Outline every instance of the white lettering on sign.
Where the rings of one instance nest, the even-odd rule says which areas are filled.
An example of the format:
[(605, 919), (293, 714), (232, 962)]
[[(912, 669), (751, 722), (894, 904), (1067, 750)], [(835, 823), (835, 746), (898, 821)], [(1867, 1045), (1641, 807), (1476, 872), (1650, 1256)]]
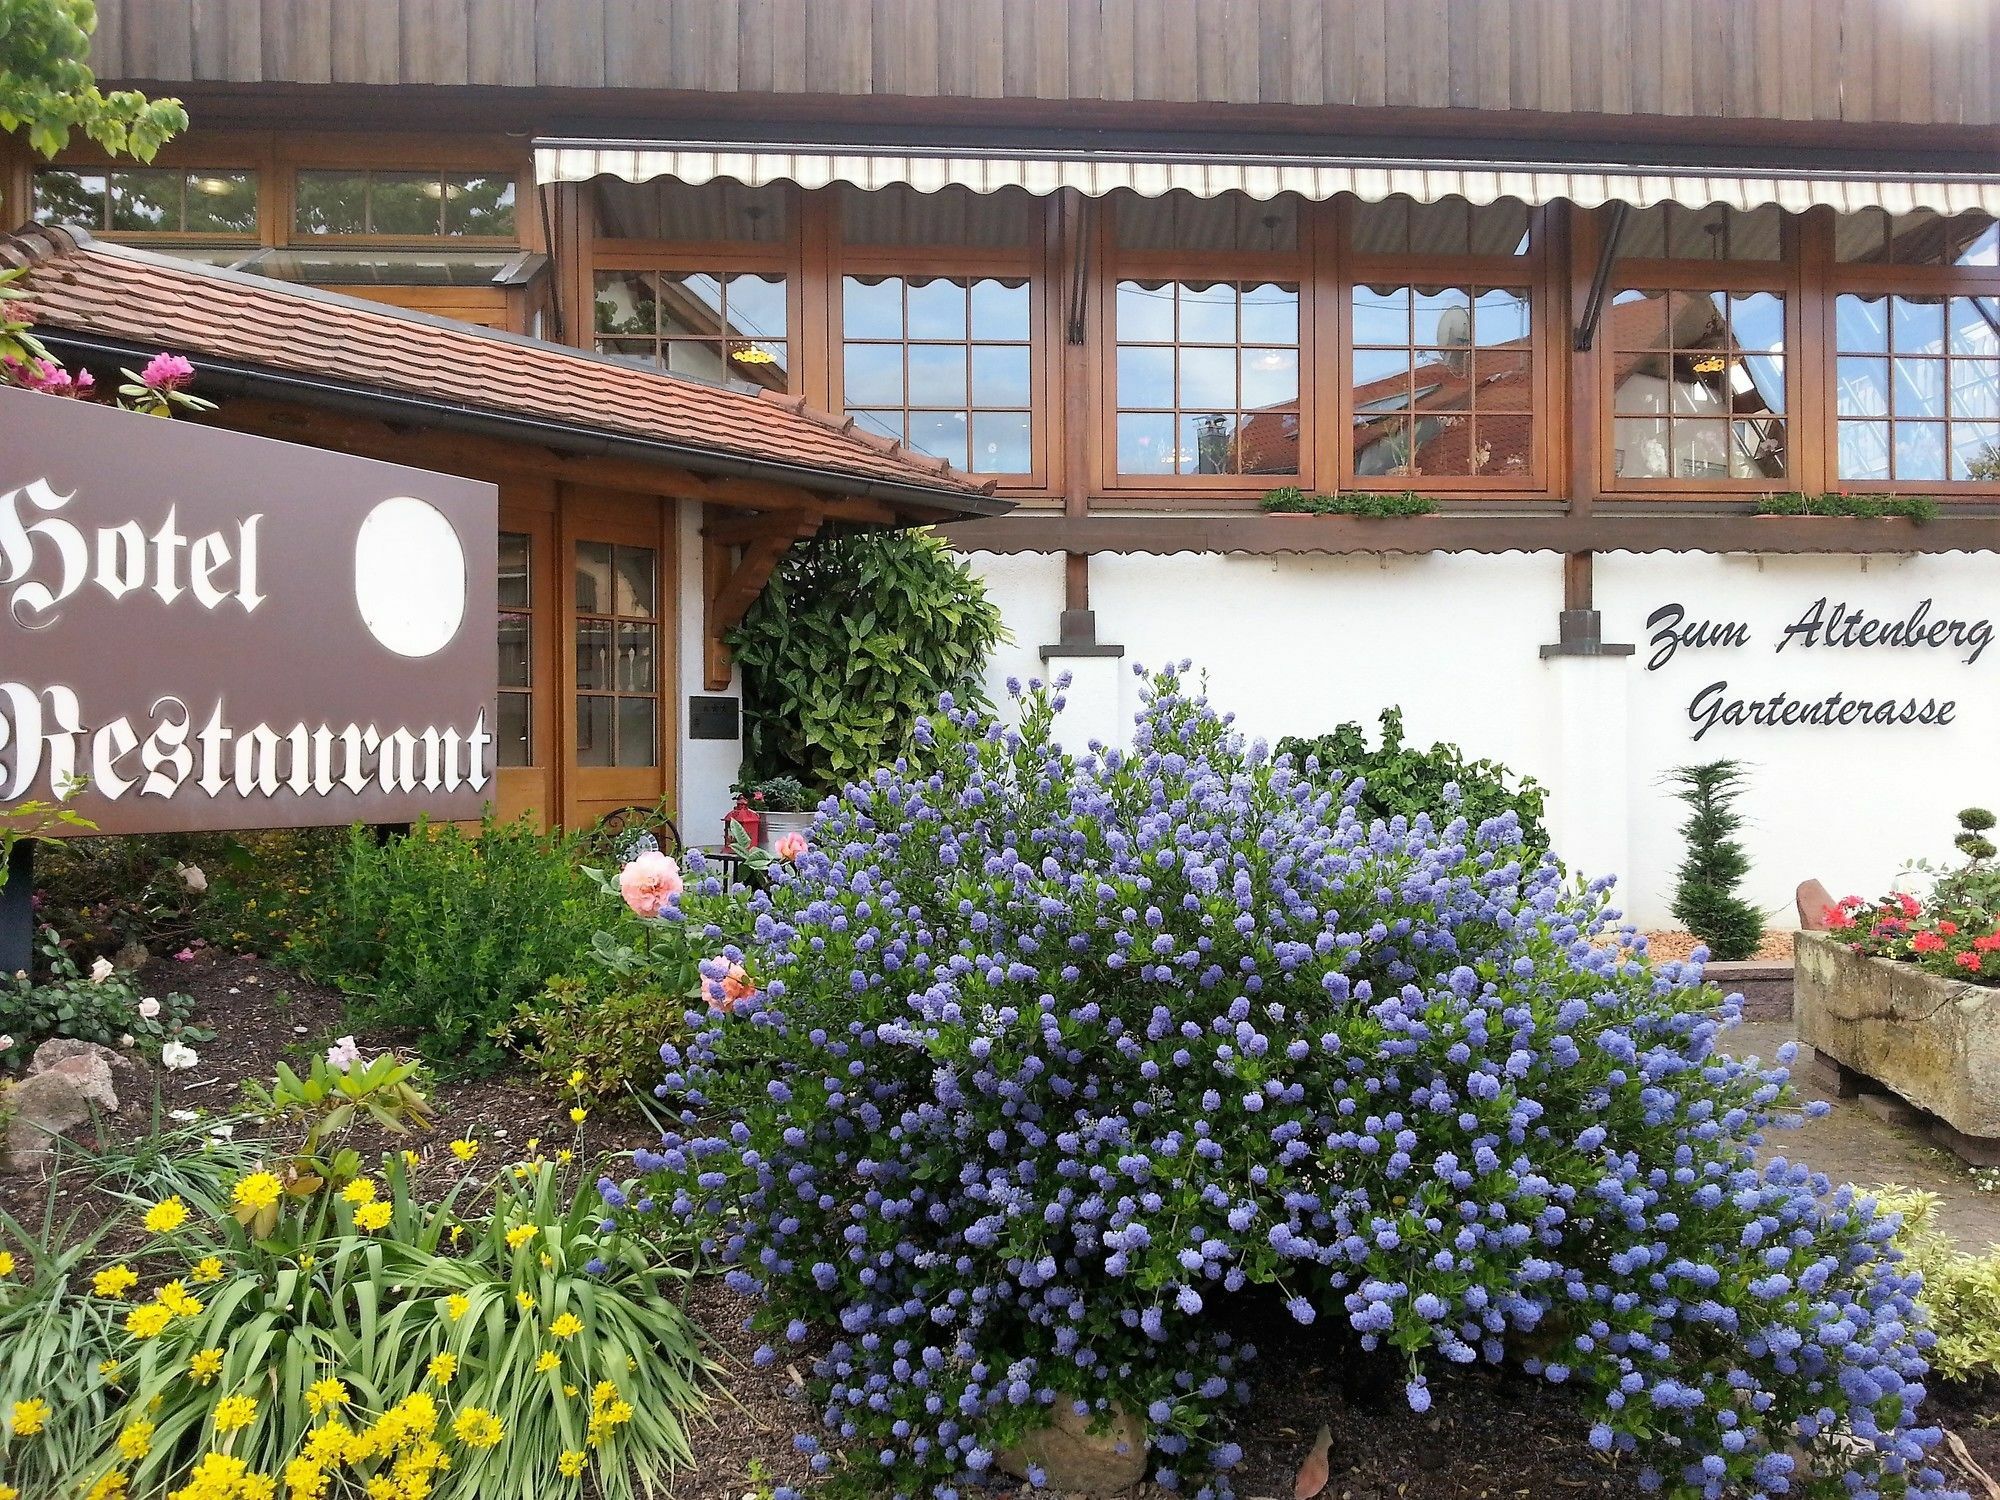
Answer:
[(168, 605), (186, 592), (204, 609), (214, 611), (233, 601), (249, 615), (265, 600), (258, 587), (258, 535), (263, 513), (253, 514), (236, 523), (234, 540), (220, 531), (190, 537), (179, 530), (176, 507), (170, 506), (159, 527), (148, 535), (137, 521), (86, 531), (57, 515), (75, 496), (57, 491), (43, 478), (0, 494), (0, 587), (11, 588), (6, 609), (15, 622), (28, 629), (44, 629), (59, 618), (60, 606), (89, 582), (116, 600), (146, 588)]
[(215, 702), (194, 732), (195, 715), (179, 698), (163, 697), (152, 705), (150, 720), (137, 725), (121, 716), (86, 732), (77, 693), (63, 685), (37, 690), (19, 683), (0, 682), (0, 752), (11, 751), (11, 772), (0, 776), (0, 801), (22, 798), (46, 768), (50, 786), (65, 786), (83, 774), (94, 792), (114, 802), (133, 792), (142, 797), (172, 797), (190, 783), (208, 796), (275, 797), (282, 787), (298, 795), (328, 796), (337, 784), (358, 795), (373, 784), (385, 792), (451, 791), (463, 784), (482, 791), (490, 780), (492, 739), (483, 709), (468, 730), (427, 728), (420, 733), (352, 724), (232, 727), (222, 702)]

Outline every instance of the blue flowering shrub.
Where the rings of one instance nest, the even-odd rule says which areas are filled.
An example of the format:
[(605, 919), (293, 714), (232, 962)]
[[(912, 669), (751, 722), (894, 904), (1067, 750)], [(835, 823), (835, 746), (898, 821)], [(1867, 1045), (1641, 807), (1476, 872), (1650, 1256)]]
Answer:
[(749, 900), (698, 874), (660, 919), (701, 952), (711, 1003), (663, 1053), (679, 1128), (641, 1158), (645, 1200), (602, 1186), (620, 1214), (718, 1215), (717, 1248), (775, 1349), (828, 1334), (812, 1369), (828, 1435), (796, 1439), (837, 1492), (951, 1498), (1061, 1402), (1144, 1416), (1158, 1482), (1209, 1497), (1228, 1495), (1230, 1409), (1247, 1398), (1254, 1350), (1230, 1338), (1231, 1306), (1256, 1290), (1282, 1299), (1300, 1324), (1329, 1318), (1407, 1361), (1408, 1404), (1428, 1408), (1426, 1369), (1517, 1355), (1546, 1379), (1579, 1387), (1592, 1446), (1627, 1458), (1645, 1485), (1687, 1495), (1927, 1495), (1938, 1485), (1917, 1420), (1926, 1335), (1873, 1204), (1792, 1163), (1752, 1161), (1761, 1130), (1799, 1107), (1785, 1071), (1749, 1068), (1716, 1050), (1736, 1008), (1688, 965), (1652, 962), (1597, 888), (1566, 886), (1551, 860), (1523, 863), (1515, 820), (1361, 824), (1347, 803), (1249, 746), (1172, 672), (1151, 680), (1131, 753), (1072, 759), (1053, 742), (1049, 696), (1027, 694), (1018, 731), (954, 710), (920, 734), (924, 765), (888, 768), (825, 804), (810, 851)]

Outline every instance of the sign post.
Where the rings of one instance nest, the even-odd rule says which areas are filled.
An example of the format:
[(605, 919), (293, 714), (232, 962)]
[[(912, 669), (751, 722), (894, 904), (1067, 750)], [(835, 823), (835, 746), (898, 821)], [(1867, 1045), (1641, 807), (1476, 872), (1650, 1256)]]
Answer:
[[(477, 818), (493, 782), (497, 491), (486, 483), (23, 391), (0, 389), (0, 800), (0, 813), (21, 802), (61, 803), (106, 835)], [(16, 929), (31, 898), (31, 842), (22, 840), (0, 902), (0, 966), (18, 965)]]

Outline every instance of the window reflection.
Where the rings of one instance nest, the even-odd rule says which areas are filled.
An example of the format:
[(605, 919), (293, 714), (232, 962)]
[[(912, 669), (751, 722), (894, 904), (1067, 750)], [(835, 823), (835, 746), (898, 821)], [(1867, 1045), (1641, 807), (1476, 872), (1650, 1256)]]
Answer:
[(34, 175), (35, 214), (42, 222), (72, 224), (110, 233), (255, 237), (258, 227), (258, 181), (256, 172), (243, 170), (137, 167), (103, 171), (82, 171), (66, 168), (41, 168)]
[(1747, 211), (1718, 205), (1693, 208), (1670, 202), (1628, 211), (1618, 242), (1618, 256), (1623, 259), (1663, 259), (1709, 261), (1770, 261), (1779, 259), (1783, 249), (1783, 215), (1775, 204)]
[(1119, 473), (1136, 476), (1211, 474), (1297, 474), (1300, 460), (1300, 380), (1298, 287), (1290, 284), (1160, 282), (1132, 280), (1119, 283), (1116, 295), (1116, 447)]
[(1606, 331), (1613, 364), (1614, 473), (1622, 477), (1706, 480), (1781, 478), (1786, 472), (1783, 300), (1778, 293), (1628, 290), (1619, 292), (1607, 314)]
[(573, 557), (576, 746), (579, 765), (594, 767), (650, 767), (658, 764), (658, 689), (657, 554), (652, 548), (578, 540)]
[(497, 173), (455, 173), (429, 169), (418, 171), (310, 169), (297, 172), (294, 182), (294, 231), (306, 235), (373, 235), (403, 237), (458, 237), (511, 238), (515, 233), (515, 182), (511, 176)]
[(1526, 480), (1535, 468), (1535, 410), (1530, 297), (1526, 288), (1378, 285), (1355, 287), (1352, 296), (1353, 346), (1352, 358), (1353, 472), (1362, 477), (1405, 478), (1436, 476)]
[(2000, 480), (2000, 298), (1939, 295), (1888, 296), (1842, 295), (1836, 301), (1835, 407), (1839, 475), (1844, 480), (1895, 482)]
[(1834, 221), (1835, 260), (1845, 263), (1981, 267), (2000, 267), (2000, 227), (1990, 215), (1972, 212), (1948, 217), (1927, 209), (1893, 215), (1877, 208), (1840, 216)]
[(768, 389), (781, 392), (789, 390), (787, 283), (778, 273), (714, 273), (631, 271), (599, 271), (594, 278), (594, 321), (597, 351), (639, 365), (742, 390)]

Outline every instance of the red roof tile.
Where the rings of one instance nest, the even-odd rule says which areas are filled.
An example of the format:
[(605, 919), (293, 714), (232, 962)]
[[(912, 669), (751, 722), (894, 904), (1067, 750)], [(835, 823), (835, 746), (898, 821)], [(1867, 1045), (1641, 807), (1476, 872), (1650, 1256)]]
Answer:
[[(887, 485), (928, 495), (905, 497), (956, 513), (992, 513), (1009, 507), (986, 498), (994, 486), (805, 405), (801, 398), (745, 393), (618, 363), (571, 348), (100, 241), (66, 230), (32, 225), (0, 239), (0, 266), (28, 266), (20, 283), (37, 331), (89, 334), (104, 340), (313, 378), (603, 435), (696, 450), (849, 483), (856, 492)], [(662, 461), (698, 465), (663, 450)]]

